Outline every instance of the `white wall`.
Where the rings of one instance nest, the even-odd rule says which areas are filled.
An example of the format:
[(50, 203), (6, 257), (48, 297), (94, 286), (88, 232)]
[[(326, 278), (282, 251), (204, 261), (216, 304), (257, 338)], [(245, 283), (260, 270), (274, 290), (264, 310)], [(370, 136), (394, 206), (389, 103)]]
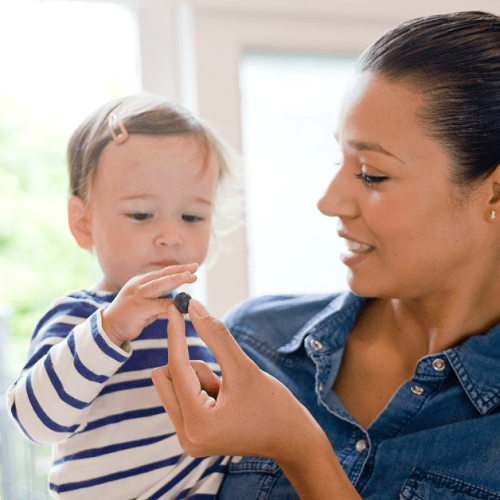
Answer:
[[(418, 16), (462, 10), (483, 10), (500, 14), (500, 2), (496, 0), (339, 0), (193, 0), (189, 1), (167, 0), (114, 0), (123, 5), (128, 5), (137, 12), (140, 34), (142, 79), (143, 89), (166, 95), (183, 103), (211, 122), (234, 148), (241, 152), (241, 136), (239, 70), (240, 55), (247, 49), (325, 53), (345, 52), (358, 53), (388, 29), (398, 23)], [(212, 269), (202, 272), (198, 294), (205, 298), (212, 312), (220, 318), (232, 305), (248, 297), (247, 256), (245, 231), (243, 227), (225, 242), (233, 249), (222, 254)]]

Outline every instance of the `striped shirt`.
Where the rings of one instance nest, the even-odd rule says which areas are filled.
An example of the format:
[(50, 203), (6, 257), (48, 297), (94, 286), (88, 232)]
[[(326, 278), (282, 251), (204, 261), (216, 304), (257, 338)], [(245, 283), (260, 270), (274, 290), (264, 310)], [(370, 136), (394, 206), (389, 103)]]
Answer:
[[(184, 499), (208, 500), (215, 497), (224, 473), (227, 460), (223, 457), (191, 458), (181, 449), (172, 423), (164, 411), (150, 377), (152, 369), (168, 363), (167, 319), (157, 320), (143, 330), (137, 338), (118, 347), (109, 340), (102, 329), (101, 312), (115, 298), (116, 294), (80, 290), (70, 292), (53, 303), (38, 323), (32, 335), (27, 363), (16, 381), (8, 390), (8, 402), (12, 418), (27, 438), (37, 443), (53, 445), (52, 466), (48, 476), (51, 497), (62, 500), (89, 499), (123, 500)], [(191, 359), (204, 360), (215, 372), (220, 373), (214, 357), (196, 333), (190, 321), (186, 318), (186, 334)]]

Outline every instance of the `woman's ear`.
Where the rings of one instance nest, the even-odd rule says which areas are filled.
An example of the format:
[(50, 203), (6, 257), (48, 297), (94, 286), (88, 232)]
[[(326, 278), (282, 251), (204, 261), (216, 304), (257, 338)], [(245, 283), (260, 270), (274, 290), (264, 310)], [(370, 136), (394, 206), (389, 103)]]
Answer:
[(485, 218), (491, 222), (500, 221), (500, 166), (498, 166), (494, 172), (490, 176), (486, 181), (488, 192), (488, 202), (487, 207), (485, 213)]
[(68, 218), (70, 230), (75, 239), (80, 247), (84, 249), (91, 249), (93, 244), (90, 220), (90, 211), (88, 206), (79, 196), (73, 196), (69, 199), (68, 206)]

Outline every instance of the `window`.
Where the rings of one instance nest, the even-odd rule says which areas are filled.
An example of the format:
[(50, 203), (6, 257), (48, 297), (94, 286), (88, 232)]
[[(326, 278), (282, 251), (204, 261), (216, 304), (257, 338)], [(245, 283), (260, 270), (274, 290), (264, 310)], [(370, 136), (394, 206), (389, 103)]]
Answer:
[[(0, 499), (25, 500), (48, 498), (47, 473), (50, 462), (50, 447), (31, 445), (11, 423), (5, 407), (5, 390), (17, 376), (25, 360), (31, 331), (42, 312), (55, 298), (72, 288), (89, 286), (96, 279), (98, 271), (93, 258), (77, 246), (70, 236), (66, 221), (67, 181), (65, 158), (66, 144), (70, 134), (80, 121), (94, 109), (110, 99), (140, 90), (139, 49), (136, 19), (130, 10), (114, 4), (84, 2), (20, 0), (0, 3), (1, 78), (0, 83), (0, 206), (3, 216), (0, 221), (0, 390)], [(13, 315), (2, 301), (12, 304), (15, 308)]]
[(246, 206), (249, 282), (249, 295), (304, 293), (326, 293), (346, 289), (345, 270), (338, 257), (340, 241), (336, 234), (335, 221), (322, 215), (316, 207), (316, 203), (332, 179), (340, 153), (334, 138), (334, 133), (341, 100), (355, 64), (356, 57), (290, 55), (247, 53), (242, 59), (240, 75), (242, 102), (243, 149), (246, 171)]

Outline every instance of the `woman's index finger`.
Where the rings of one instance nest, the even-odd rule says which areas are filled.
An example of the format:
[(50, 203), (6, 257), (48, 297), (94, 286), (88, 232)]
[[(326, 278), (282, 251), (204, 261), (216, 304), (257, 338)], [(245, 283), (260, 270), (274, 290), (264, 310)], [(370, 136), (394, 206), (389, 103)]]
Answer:
[(234, 370), (238, 371), (249, 363), (254, 364), (246, 355), (223, 323), (210, 315), (198, 301), (191, 299), (189, 303), (189, 311), (191, 320), (198, 334), (215, 356), (221, 370), (223, 378), (227, 374)]
[(173, 304), (169, 306), (168, 313), (167, 338), (168, 348), (168, 362), (169, 372), (176, 391), (177, 396), (182, 407), (183, 396), (198, 396), (201, 390), (201, 386), (195, 372), (191, 366), (188, 347), (185, 335), (185, 326), (184, 319), (182, 315)]

